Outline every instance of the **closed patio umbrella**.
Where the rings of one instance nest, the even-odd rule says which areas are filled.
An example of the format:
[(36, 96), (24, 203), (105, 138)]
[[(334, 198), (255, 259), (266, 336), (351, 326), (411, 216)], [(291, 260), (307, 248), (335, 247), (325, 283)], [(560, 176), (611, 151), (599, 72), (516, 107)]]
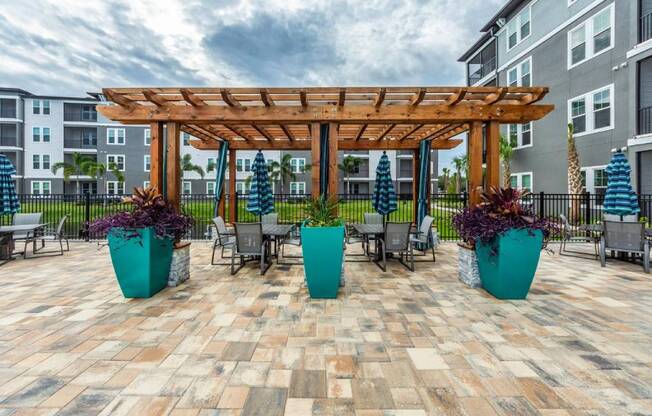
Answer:
[(637, 195), (633, 190), (631, 184), (630, 179), (631, 168), (626, 157), (622, 151), (616, 151), (606, 169), (608, 180), (606, 193), (603, 206), (605, 214), (624, 216), (635, 215), (640, 212)]
[(392, 180), (390, 166), (390, 162), (384, 150), (376, 170), (376, 177), (372, 203), (374, 209), (380, 214), (385, 216), (397, 210), (397, 199), (396, 194)]
[(265, 215), (274, 211), (273, 197), (268, 175), (268, 170), (263, 153), (259, 150), (255, 158), (252, 168), (252, 178), (246, 210), (259, 216)]
[(11, 176), (16, 174), (16, 171), (13, 165), (5, 155), (0, 154), (0, 215), (12, 215), (20, 210), (20, 206), (16, 192), (14, 183)]

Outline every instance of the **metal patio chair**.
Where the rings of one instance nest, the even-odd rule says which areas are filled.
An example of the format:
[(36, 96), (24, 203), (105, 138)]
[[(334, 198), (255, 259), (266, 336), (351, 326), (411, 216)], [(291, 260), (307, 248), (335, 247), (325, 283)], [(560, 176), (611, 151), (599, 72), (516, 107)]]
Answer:
[(278, 213), (271, 213), (263, 215), (262, 214), (261, 220), (262, 224), (278, 224)]
[(604, 221), (603, 226), (603, 234), (600, 241), (600, 259), (602, 267), (606, 267), (606, 255), (607, 251), (615, 251), (621, 253), (633, 254), (642, 257), (644, 271), (650, 274), (650, 242), (645, 236), (645, 224), (637, 222), (626, 222)]
[[(12, 224), (15, 225), (23, 225), (42, 224), (42, 213), (18, 213), (13, 215)], [(26, 258), (27, 254), (27, 247), (29, 243), (34, 243), (34, 249), (36, 249), (36, 241), (38, 241), (38, 235), (31, 231), (22, 231), (13, 233), (13, 242), (24, 242), (24, 246), (23, 257)]]
[[(245, 264), (245, 258), (249, 256), (251, 260), (259, 259), (260, 263), (260, 271), (262, 276), (266, 272), (271, 265), (271, 259), (270, 240), (264, 237), (261, 223), (235, 223), (235, 241), (234, 250), (231, 259), (231, 274), (233, 275), (239, 271)], [(235, 259), (237, 256), (240, 260), (240, 265), (236, 270), (235, 266)]]
[(280, 254), (277, 259), (277, 264), (300, 264), (298, 263), (281, 263), (281, 258), (298, 259), (304, 257), (301, 255), (296, 255), (286, 256), (284, 250), (285, 246), (289, 245), (297, 247), (301, 247), (302, 244), (300, 227), (294, 226), (291, 231), (288, 237), (283, 238), (279, 240), (280, 250)]
[[(384, 220), (383, 215), (376, 213), (364, 213), (363, 218), (364, 216), (364, 224), (383, 224)], [(366, 255), (369, 255), (369, 251), (370, 241), (375, 241), (377, 236), (365, 236), (365, 241), (363, 242), (363, 246)]]
[[(410, 241), (410, 234), (411, 222), (387, 222), (382, 236), (378, 238), (378, 244), (379, 256), (382, 256), (382, 265), (379, 263), (381, 258), (377, 258), (375, 262), (384, 271), (386, 271), (386, 259), (388, 253), (397, 254), (399, 262), (411, 271), (414, 271), (414, 259), (413, 246)], [(408, 255), (410, 256), (410, 266), (403, 259), (405, 255), (406, 260)]]
[(599, 238), (595, 237), (585, 230), (577, 229), (573, 229), (573, 228), (565, 215), (561, 214), (559, 217), (561, 221), (561, 240), (559, 250), (559, 255), (561, 255), (565, 252), (579, 254), (584, 254), (584, 253), (567, 249), (565, 245), (569, 242), (574, 243), (590, 243), (594, 245), (595, 257), (598, 258), (599, 256), (598, 248), (599, 244)]
[[(63, 255), (65, 251), (70, 251), (69, 243), (68, 239), (65, 234), (65, 224), (69, 218), (69, 215), (64, 215), (59, 222), (55, 229), (50, 229), (46, 228), (44, 234), (37, 237), (42, 243), (42, 248), (45, 247), (45, 242), (50, 241), (59, 243), (60, 250), (50, 251), (41, 251), (41, 249), (35, 250), (33, 254), (38, 254), (39, 256), (50, 255)], [(64, 251), (63, 244), (64, 240), (66, 244), (66, 248)]]
[(213, 219), (214, 227), (216, 231), (217, 237), (214, 241), (211, 261), (211, 265), (219, 265), (220, 263), (215, 263), (215, 253), (217, 248), (221, 246), (221, 251), (220, 258), (224, 259), (225, 257), (224, 254), (226, 249), (231, 249), (231, 256), (225, 258), (233, 257), (233, 250), (235, 242), (235, 237), (233, 231), (228, 229), (222, 217), (219, 216)]
[(435, 246), (439, 244), (438, 236), (435, 229), (433, 232), (432, 226), (434, 221), (433, 217), (426, 215), (422, 221), (420, 226), (415, 235), (411, 236), (410, 243), (415, 250), (421, 251), (424, 257), (429, 246), (432, 253), (433, 262), (436, 262)]

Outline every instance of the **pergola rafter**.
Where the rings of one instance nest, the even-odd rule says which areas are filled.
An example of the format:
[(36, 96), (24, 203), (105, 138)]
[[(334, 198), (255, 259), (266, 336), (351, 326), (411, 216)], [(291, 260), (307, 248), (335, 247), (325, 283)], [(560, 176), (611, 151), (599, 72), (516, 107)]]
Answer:
[[(102, 105), (97, 108), (107, 118), (127, 124), (150, 124), (157, 127), (158, 135), (162, 134), (161, 124), (168, 124), (168, 142), (182, 131), (196, 137), (190, 143), (198, 149), (215, 150), (228, 141), (231, 151), (263, 149), (290, 150), (310, 150), (313, 155), (313, 185), (319, 168), (320, 129), (328, 128), (328, 152), (340, 150), (413, 150), (416, 156), (421, 142), (428, 141), (431, 149), (451, 149), (462, 143), (456, 136), (469, 131), (470, 199), (477, 203), (482, 185), (482, 160), (477, 155), (482, 155), (483, 135), (486, 130), (487, 151), (496, 152), (498, 147), (499, 124), (521, 124), (540, 119), (552, 111), (554, 106), (539, 103), (549, 91), (544, 87), (324, 87), (302, 88), (179, 88), (167, 87), (163, 88), (107, 88), (103, 90), (105, 97), (116, 105)], [(491, 185), (498, 185), (495, 165), (491, 167)], [(333, 175), (337, 175), (336, 164), (328, 163)], [(329, 176), (329, 189), (336, 184)], [(488, 160), (497, 160), (494, 154)]]

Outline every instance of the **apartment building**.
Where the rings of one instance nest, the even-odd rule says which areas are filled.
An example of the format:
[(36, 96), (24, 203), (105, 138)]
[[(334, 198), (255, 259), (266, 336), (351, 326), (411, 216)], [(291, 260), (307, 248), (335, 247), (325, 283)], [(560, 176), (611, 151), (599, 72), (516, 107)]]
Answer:
[[(133, 187), (148, 185), (150, 165), (149, 147), (151, 134), (149, 126), (123, 125), (104, 118), (94, 107), (104, 99), (100, 94), (90, 94), (86, 97), (39, 96), (17, 88), (0, 88), (0, 153), (7, 155), (17, 169), (16, 184), (19, 193), (40, 194), (71, 194), (80, 193), (121, 194), (128, 193)], [(201, 167), (205, 173), (203, 179), (198, 172), (183, 171), (182, 193), (187, 194), (213, 194), (215, 189), (214, 175), (217, 152), (199, 151), (190, 146), (191, 135), (182, 132), (182, 155), (190, 154), (192, 163)], [(310, 151), (263, 151), (267, 160), (280, 162), (287, 153), (291, 154), (291, 164), (294, 177), (282, 184), (278, 180), (273, 183), (274, 192), (290, 194), (311, 194), (311, 173), (304, 170), (311, 160)], [(376, 166), (383, 152), (377, 151), (354, 151), (337, 155), (340, 161), (349, 154), (360, 159), (360, 165), (347, 181), (341, 173), (339, 188), (341, 193), (367, 194), (373, 192)], [(110, 171), (98, 178), (74, 175), (64, 182), (63, 170), (52, 173), (52, 165), (62, 161), (72, 164), (75, 152), (108, 166), (115, 166), (124, 176), (123, 182)], [(412, 194), (412, 152), (388, 151), (392, 166), (392, 175), (396, 180), (397, 193)], [(256, 151), (237, 151), (236, 170), (236, 190), (241, 193), (248, 192), (248, 180)], [(437, 189), (437, 151), (432, 151), (432, 191)]]
[(459, 60), (465, 64), (468, 85), (547, 86), (551, 89), (543, 102), (556, 105), (555, 111), (542, 120), (522, 125), (503, 125), (502, 132), (515, 147), (511, 165), (513, 186), (539, 191), (567, 193), (567, 123), (573, 123), (586, 192), (604, 193), (607, 183), (605, 168), (611, 157), (611, 149), (627, 147), (635, 189), (641, 193), (652, 193), (652, 0), (509, 0), (480, 30), (482, 35)]

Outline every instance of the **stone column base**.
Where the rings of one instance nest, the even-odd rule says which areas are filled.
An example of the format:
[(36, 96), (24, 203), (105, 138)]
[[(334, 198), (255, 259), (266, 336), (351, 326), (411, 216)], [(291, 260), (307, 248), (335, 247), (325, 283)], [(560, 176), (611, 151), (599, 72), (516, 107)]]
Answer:
[(458, 257), (459, 279), (468, 286), (472, 288), (478, 288), (482, 286), (479, 273), (479, 269), (475, 250), (472, 249), (464, 245), (458, 244), (459, 248), (458, 253)]
[(174, 248), (173, 253), (172, 260), (168, 282), (168, 286), (172, 287), (176, 287), (190, 278), (190, 242)]

